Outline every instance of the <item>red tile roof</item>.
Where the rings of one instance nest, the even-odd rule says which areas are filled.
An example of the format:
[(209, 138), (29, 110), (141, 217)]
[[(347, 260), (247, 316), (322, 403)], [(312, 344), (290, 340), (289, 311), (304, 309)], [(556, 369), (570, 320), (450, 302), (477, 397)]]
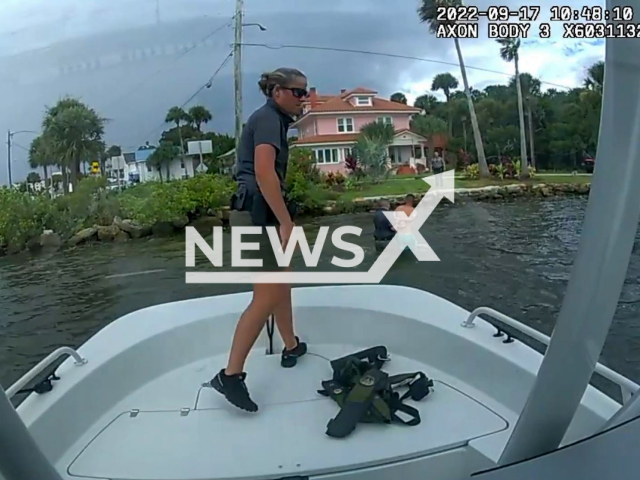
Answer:
[(373, 98), (372, 106), (355, 106), (348, 101), (338, 97), (335, 97), (330, 100), (311, 108), (308, 113), (323, 112), (346, 112), (359, 111), (363, 112), (370, 111), (392, 111), (413, 112), (417, 113), (421, 111), (420, 109), (408, 106), (400, 103), (394, 102), (376, 97)]
[[(323, 112), (352, 112), (385, 111), (420, 113), (421, 109), (377, 97), (373, 97), (372, 106), (355, 106), (345, 99), (350, 95), (355, 94), (371, 94), (376, 95), (376, 91), (360, 87), (356, 88), (337, 95), (320, 95), (315, 92), (315, 105), (308, 110), (305, 116), (310, 113)], [(311, 97), (306, 103), (311, 104)]]
[(361, 87), (358, 87), (354, 89), (349, 91), (344, 92), (341, 96), (343, 98), (353, 94), (376, 94), (379, 92)]

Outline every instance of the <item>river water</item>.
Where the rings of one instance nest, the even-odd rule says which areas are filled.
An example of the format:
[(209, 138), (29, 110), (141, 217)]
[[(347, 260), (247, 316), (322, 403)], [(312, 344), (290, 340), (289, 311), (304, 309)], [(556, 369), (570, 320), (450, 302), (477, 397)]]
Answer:
[[(429, 291), (470, 310), (481, 305), (493, 307), (549, 335), (557, 317), (578, 243), (587, 197), (560, 197), (540, 200), (523, 199), (502, 203), (461, 203), (440, 205), (422, 228), (423, 234), (442, 262), (419, 263), (410, 255), (401, 257), (381, 283), (415, 287)], [(129, 312), (160, 303), (247, 290), (247, 286), (189, 285), (185, 283), (184, 238), (180, 236), (169, 239), (150, 239), (121, 244), (91, 245), (48, 255), (23, 254), (0, 259), (0, 383), (6, 388), (53, 349), (66, 345), (78, 347), (108, 323)], [(623, 293), (600, 361), (640, 383), (640, 238), (638, 236)], [(376, 259), (372, 238), (372, 217), (366, 213), (323, 218), (308, 225), (310, 231), (325, 226), (357, 225), (365, 230), (357, 242), (365, 248), (366, 256), (361, 269), (367, 269)], [(333, 253), (348, 259), (346, 252), (333, 252), (326, 246), (319, 267), (329, 262)], [(225, 258), (229, 257), (227, 236)]]

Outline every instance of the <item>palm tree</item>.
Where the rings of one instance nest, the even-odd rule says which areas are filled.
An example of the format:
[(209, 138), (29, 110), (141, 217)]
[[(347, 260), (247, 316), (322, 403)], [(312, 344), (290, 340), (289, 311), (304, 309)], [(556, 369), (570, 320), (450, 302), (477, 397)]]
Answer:
[(167, 113), (165, 120), (166, 123), (175, 123), (176, 127), (180, 127), (181, 122), (189, 123), (190, 117), (181, 107), (175, 106), (171, 107)]
[(175, 123), (179, 133), (181, 155), (184, 162), (184, 143), (180, 126), (181, 122), (190, 123), (192, 119), (181, 107), (175, 106), (170, 108), (165, 118), (165, 123)]
[[(531, 164), (535, 169), (536, 165), (534, 143), (535, 132), (533, 126), (533, 113), (538, 104), (538, 98), (541, 93), (541, 84), (540, 80), (527, 73), (520, 73), (520, 81), (522, 89), (522, 93), (525, 107), (527, 111), (529, 136)], [(516, 80), (514, 76), (510, 82), (509, 86), (512, 88), (516, 88)]]
[(387, 146), (378, 139), (369, 137), (365, 135), (360, 135), (353, 149), (353, 153), (358, 162), (363, 166), (367, 174), (375, 181), (388, 174), (387, 161)]
[[(70, 97), (65, 97), (57, 102), (53, 107), (48, 107), (42, 123), (43, 131), (48, 131), (57, 115), (67, 108), (76, 107), (80, 107), (84, 104), (77, 99)], [(69, 191), (69, 173), (68, 166), (61, 160), (57, 163), (60, 167), (62, 175), (63, 191), (66, 195)], [(52, 152), (54, 150), (53, 139), (50, 139), (49, 147)]]
[(364, 165), (368, 165), (371, 172), (378, 172), (373, 174), (374, 178), (378, 178), (384, 170), (380, 170), (380, 163), (376, 160), (377, 156), (371, 152), (376, 152), (382, 149), (385, 153), (384, 157), (385, 161), (385, 172), (386, 170), (386, 159), (388, 155), (388, 150), (390, 145), (393, 141), (396, 132), (393, 126), (389, 124), (385, 124), (379, 121), (374, 121), (363, 126), (360, 131), (359, 138), (361, 146), (360, 151), (366, 158), (360, 161)]
[(453, 125), (452, 111), (450, 102), (452, 90), (458, 89), (458, 80), (454, 76), (449, 73), (443, 73), (435, 76), (432, 83), (431, 91), (437, 91), (442, 90), (446, 98), (447, 103), (448, 117), (449, 135), (451, 138), (453, 133), (452, 129)]
[[(487, 178), (490, 176), (485, 156), (484, 148), (480, 132), (467, 77), (466, 70), (460, 47), (458, 38), (454, 38), (454, 41), (459, 60), (464, 87), (467, 97), (478, 158), (480, 177)], [(431, 33), (436, 33), (439, 25), (437, 8), (441, 6), (461, 6), (462, 0), (422, 0), (422, 3), (418, 10), (419, 17), (422, 23), (428, 23)]]
[[(98, 115), (95, 110), (74, 99), (64, 99), (48, 110), (43, 123), (44, 134), (47, 138), (51, 147), (51, 152), (61, 159), (63, 170), (68, 169), (71, 177), (71, 184), (74, 188), (77, 184), (80, 165), (94, 158), (99, 158), (104, 149), (104, 143), (102, 139), (106, 120)], [(69, 181), (63, 177), (65, 183)], [(65, 193), (69, 190), (67, 186)]]
[(438, 99), (433, 95), (429, 93), (425, 93), (427, 94), (422, 95), (417, 98), (414, 103), (414, 107), (421, 109), (427, 114), (431, 113), (438, 103)]
[(386, 146), (392, 143), (395, 135), (395, 130), (393, 126), (389, 124), (385, 124), (379, 121), (374, 121), (363, 126), (360, 131), (360, 134), (369, 138), (369, 139), (378, 141)]
[(527, 154), (526, 143), (526, 134), (524, 120), (523, 98), (519, 72), (519, 57), (520, 39), (507, 38), (496, 40), (501, 46), (500, 52), (502, 59), (508, 62), (513, 61), (515, 66), (515, 76), (518, 100), (519, 119), (520, 127), (521, 159), (521, 170), (520, 175), (522, 179), (529, 179), (529, 174)]
[(397, 92), (392, 95), (391, 94), (390, 100), (394, 102), (403, 104), (407, 105), (407, 100), (406, 96), (402, 93), (401, 92)]
[(29, 163), (30, 167), (35, 169), (41, 167), (43, 168), (45, 182), (45, 186), (48, 187), (48, 171), (47, 167), (55, 165), (52, 155), (52, 149), (50, 143), (45, 136), (41, 135), (32, 140), (29, 150)]
[(605, 70), (605, 63), (602, 61), (598, 61), (590, 67), (587, 72), (587, 76), (584, 82), (585, 87), (601, 95), (603, 91), (604, 80)]
[(188, 115), (196, 127), (198, 131), (201, 131), (201, 126), (204, 122), (205, 124), (212, 120), (212, 115), (209, 110), (202, 106), (194, 106), (189, 110)]

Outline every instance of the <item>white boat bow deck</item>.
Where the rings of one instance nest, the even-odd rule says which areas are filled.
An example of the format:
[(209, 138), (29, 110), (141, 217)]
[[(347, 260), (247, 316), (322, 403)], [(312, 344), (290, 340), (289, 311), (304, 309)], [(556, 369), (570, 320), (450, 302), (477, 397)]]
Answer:
[[(202, 387), (224, 364), (237, 319), (250, 300), (250, 293), (203, 298), (150, 307), (124, 316), (103, 329), (77, 352), (88, 361), (80, 367), (70, 358), (56, 370), (60, 378), (50, 393), (29, 396), (19, 407), (20, 415), (49, 460), (66, 479), (149, 480), (277, 479), (297, 476), (319, 478), (422, 478), (425, 471), (440, 479), (465, 478), (476, 471), (495, 466), (528, 395), (543, 356), (520, 341), (504, 343), (505, 336), (496, 338), (494, 326), (477, 317), (474, 328), (463, 328), (471, 313), (433, 294), (407, 287), (377, 285), (310, 287), (293, 289), (294, 314), (301, 337), (309, 343), (309, 352), (294, 369), (284, 369), (279, 365), (281, 344), (276, 344), (273, 355), (267, 355), (268, 336), (265, 329), (247, 364), (248, 386), (261, 411), (253, 415), (236, 409), (211, 388)], [(422, 371), (435, 382), (433, 392), (420, 402), (408, 402), (419, 410), (423, 421), (417, 426), (359, 424), (354, 433), (342, 440), (325, 435), (326, 423), (338, 413), (338, 404), (316, 392), (333, 373), (328, 361), (376, 345), (386, 345), (392, 357), (383, 369), (391, 374)], [(571, 442), (596, 433), (621, 405), (592, 387), (588, 388), (564, 442)]]
[[(60, 378), (49, 393), (29, 395), (15, 411), (0, 387), (0, 473), (7, 480), (274, 480), (341, 479), (358, 480), (417, 479), (448, 480), (473, 478), (495, 480), (638, 478), (640, 458), (636, 453), (640, 426), (640, 395), (636, 384), (597, 363), (620, 297), (640, 218), (640, 166), (638, 149), (640, 130), (640, 44), (636, 38), (607, 39), (603, 106), (597, 157), (604, 168), (596, 168), (578, 251), (551, 342), (544, 356), (519, 340), (506, 344), (487, 320), (475, 318), (475, 328), (468, 328), (471, 313), (430, 293), (405, 287), (379, 285), (299, 288), (293, 292), (294, 312), (300, 336), (309, 343), (309, 352), (292, 371), (279, 366), (280, 345), (268, 356), (266, 331), (248, 360), (248, 386), (261, 411), (254, 415), (235, 410), (211, 389), (201, 387), (225, 364), (236, 321), (249, 301), (250, 293), (227, 295), (155, 306), (126, 315), (104, 328), (77, 351), (87, 362), (68, 360), (56, 370)], [(386, 345), (393, 359), (384, 368), (390, 373), (422, 371), (434, 381), (434, 391), (415, 405), (423, 420), (415, 427), (361, 423), (353, 434), (340, 440), (325, 435), (326, 423), (338, 413), (337, 404), (316, 392), (331, 375), (329, 360), (376, 345)], [(624, 406), (587, 383), (595, 370), (621, 387)], [(11, 396), (48, 364), (50, 356), (6, 393)], [(503, 316), (510, 327), (548, 344), (548, 339)], [(632, 6), (638, 11), (640, 0), (606, 0), (608, 9)]]

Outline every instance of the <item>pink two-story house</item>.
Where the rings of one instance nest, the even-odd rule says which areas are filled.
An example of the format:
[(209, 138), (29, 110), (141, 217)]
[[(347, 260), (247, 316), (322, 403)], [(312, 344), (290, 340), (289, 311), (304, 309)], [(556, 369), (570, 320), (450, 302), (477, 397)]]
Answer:
[(308, 148), (314, 152), (318, 169), (325, 172), (345, 172), (345, 158), (349, 155), (358, 138), (361, 128), (368, 123), (379, 121), (393, 125), (396, 135), (388, 149), (390, 166), (398, 166), (404, 164), (415, 166), (420, 163), (426, 165), (425, 151), (427, 139), (410, 130), (410, 121), (412, 116), (420, 113), (420, 109), (377, 97), (377, 91), (361, 88), (357, 88), (349, 91), (343, 90), (337, 95), (318, 95), (315, 88), (311, 88), (309, 98), (305, 104), (303, 114), (292, 127), (297, 129), (298, 139), (294, 145), (300, 147)]

